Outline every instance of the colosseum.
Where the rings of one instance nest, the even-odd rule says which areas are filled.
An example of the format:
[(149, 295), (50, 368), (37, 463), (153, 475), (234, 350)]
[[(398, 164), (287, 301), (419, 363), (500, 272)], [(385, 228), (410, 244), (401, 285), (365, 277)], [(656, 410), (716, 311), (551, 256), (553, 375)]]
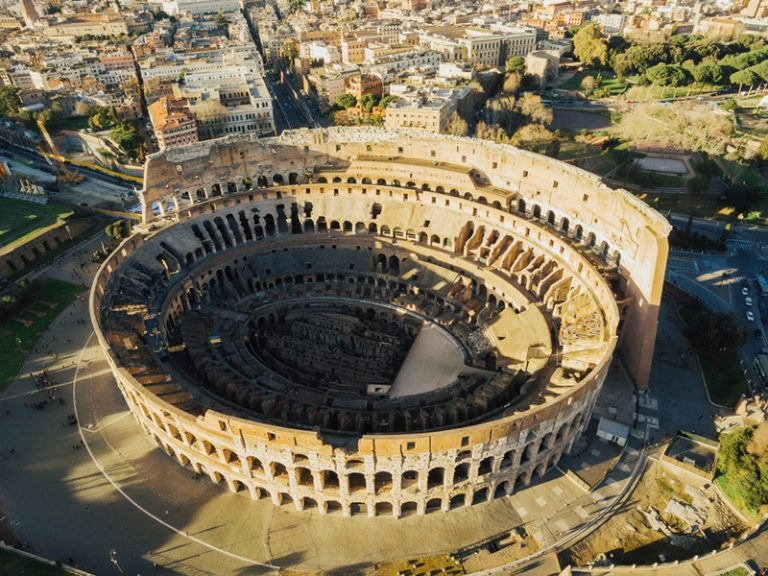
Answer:
[(115, 250), (99, 270), (90, 296), (92, 321), (119, 388), (142, 429), (178, 463), (226, 487), (299, 510), (314, 508), (321, 514), (404, 516), (448, 511), (508, 495), (553, 467), (586, 427), (615, 351), (619, 350), (638, 389), (648, 382), (668, 248), (666, 220), (627, 192), (606, 187), (597, 177), (558, 161), (507, 146), (473, 139), (357, 128), (288, 131), (275, 138), (226, 137), (152, 155), (146, 161), (142, 227)]

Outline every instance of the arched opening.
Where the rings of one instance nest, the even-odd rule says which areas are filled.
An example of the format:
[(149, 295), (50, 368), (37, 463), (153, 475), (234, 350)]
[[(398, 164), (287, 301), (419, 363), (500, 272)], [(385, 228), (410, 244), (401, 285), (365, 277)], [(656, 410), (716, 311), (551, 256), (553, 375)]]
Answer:
[(319, 176), (317, 180), (318, 183), (323, 183), (323, 184), (328, 182), (327, 178), (324, 176)]
[(373, 222), (369, 224), (368, 229), (369, 233), (374, 234), (378, 233), (377, 232), (377, 227), (376, 223), (373, 223)]
[(411, 501), (405, 502), (401, 505), (401, 517), (406, 517), (417, 513), (418, 508), (416, 502)]
[(296, 483), (301, 486), (312, 487), (314, 486), (314, 479), (311, 470), (305, 467), (297, 467), (295, 471), (296, 473)]
[(342, 510), (342, 504), (337, 501), (330, 500), (325, 502), (325, 509), (327, 514), (340, 513)]
[(465, 498), (466, 500), (465, 494), (457, 494), (450, 498), (449, 506), (450, 510), (453, 510), (465, 506)]
[(303, 225), (303, 229), (305, 233), (311, 233), (315, 232), (315, 225), (313, 220), (312, 219), (309, 219), (305, 220)]
[(366, 491), (366, 479), (363, 473), (352, 473), (348, 475), (348, 481), (349, 493), (362, 492)]
[(268, 181), (266, 176), (262, 175), (257, 177), (257, 186), (261, 188), (264, 188), (268, 186)]
[(462, 482), (468, 480), (469, 476), (470, 463), (463, 463), (458, 465), (454, 469), (454, 473), (453, 480), (454, 484)]
[(547, 223), (552, 226), (555, 226), (555, 215), (553, 211), (549, 210), (547, 213)]
[(564, 217), (562, 217), (560, 225), (560, 229), (563, 234), (567, 235), (569, 231), (569, 222), (568, 218)]
[(425, 511), (427, 514), (440, 511), (442, 506), (442, 500), (439, 498), (433, 498), (427, 501)]
[(364, 223), (362, 222), (357, 222), (355, 225), (355, 233), (365, 233), (366, 231), (366, 227)]
[(298, 182), (298, 174), (294, 172), (290, 172), (292, 173), (289, 173), (289, 184), (297, 184)]
[(375, 474), (374, 481), (375, 491), (376, 495), (386, 494), (391, 491), (393, 483), (393, 479), (391, 473), (387, 472), (379, 472)]
[(586, 241), (585, 242), (585, 246), (588, 248), (594, 248), (594, 247), (596, 243), (596, 237), (594, 233), (590, 232), (587, 237)]
[(419, 475), (418, 471), (412, 470), (403, 472), (401, 479), (401, 488), (405, 489), (416, 486), (418, 485)]
[(441, 240), (439, 236), (435, 234), (433, 234), (430, 238), (430, 244), (433, 245), (440, 246), (441, 244)]
[(444, 482), (444, 468), (442, 467), (432, 468), (428, 473), (428, 478), (427, 485), (428, 489), (436, 488), (442, 486)]
[(381, 178), (379, 178), (376, 183), (379, 185), (385, 186), (387, 184), (385, 179)]
[(353, 228), (352, 222), (348, 221), (344, 221), (343, 224), (343, 232), (347, 233), (351, 233)]
[(372, 184), (372, 180), (368, 177), (364, 177), (361, 181), (362, 184), (368, 185)]
[(489, 474), (492, 472), (493, 462), (493, 457), (487, 457), (480, 461), (478, 468), (478, 475), (481, 476)]
[(275, 174), (273, 177), (273, 185), (277, 186), (285, 184), (284, 183), (284, 177), (280, 174)]
[(488, 488), (482, 488), (475, 491), (473, 495), (472, 504), (474, 505), (482, 503), (487, 501), (488, 497)]
[(390, 257), (389, 262), (389, 268), (390, 274), (396, 275), (399, 274), (399, 270), (400, 264), (397, 256), (392, 256)]
[(357, 182), (355, 178), (353, 177), (348, 177), (347, 182), (347, 183), (352, 184), (356, 184)]
[(389, 514), (391, 515), (393, 511), (393, 505), (389, 502), (377, 502), (375, 505), (375, 516), (381, 516)]
[(519, 199), (518, 201), (517, 208), (517, 212), (523, 214), (526, 212), (526, 203), (523, 199)]
[(577, 241), (581, 241), (583, 237), (583, 229), (581, 225), (577, 225), (575, 228), (574, 233), (574, 237)]
[(508, 494), (508, 481), (500, 482), (496, 487), (494, 491), (494, 499), (503, 498)]
[(317, 501), (312, 498), (308, 497), (304, 497), (301, 502), (302, 502), (302, 509), (305, 510), (318, 508)]
[(272, 475), (275, 480), (287, 481), (288, 477), (287, 469), (283, 464), (279, 463), (272, 463), (271, 465)]
[(510, 467), (513, 465), (514, 455), (514, 451), (510, 450), (510, 451), (505, 452), (500, 463), (500, 469), (505, 469)]
[(537, 219), (541, 219), (541, 209), (539, 205), (534, 205), (533, 207), (532, 216)]
[(338, 475), (335, 471), (329, 470), (324, 470), (320, 472), (321, 476), (321, 484), (323, 489), (327, 489), (336, 490), (339, 488), (339, 482)]
[(350, 504), (350, 516), (367, 516), (367, 507), (366, 503), (362, 502), (354, 502)]

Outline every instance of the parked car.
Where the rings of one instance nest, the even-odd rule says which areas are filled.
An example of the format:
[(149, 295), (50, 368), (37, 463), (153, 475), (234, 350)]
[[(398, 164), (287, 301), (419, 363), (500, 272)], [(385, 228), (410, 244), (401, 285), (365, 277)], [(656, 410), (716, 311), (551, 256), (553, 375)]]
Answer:
[(753, 322), (755, 319), (754, 315), (751, 311), (747, 311), (746, 313), (746, 317), (749, 322)]
[(751, 307), (753, 303), (751, 297), (746, 297), (745, 300), (745, 304), (747, 307)]
[(742, 286), (742, 295), (747, 296), (749, 295), (749, 292), (748, 287), (744, 286), (743, 288)]

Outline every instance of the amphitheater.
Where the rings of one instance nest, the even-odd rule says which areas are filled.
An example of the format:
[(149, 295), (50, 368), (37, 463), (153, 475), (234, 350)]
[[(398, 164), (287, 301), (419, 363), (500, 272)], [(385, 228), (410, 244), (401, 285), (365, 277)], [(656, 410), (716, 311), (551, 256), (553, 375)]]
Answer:
[(472, 139), (361, 128), (288, 131), (275, 138), (228, 137), (151, 155), (146, 162), (142, 230), (123, 242), (104, 263), (95, 280), (90, 302), (93, 324), (119, 387), (140, 426), (171, 458), (212, 481), (283, 506), (329, 514), (401, 517), (456, 509), (509, 495), (556, 464), (586, 427), (615, 351), (619, 350), (638, 389), (648, 385), (667, 250), (667, 221), (627, 192), (606, 187), (592, 175), (555, 160), (506, 146)]

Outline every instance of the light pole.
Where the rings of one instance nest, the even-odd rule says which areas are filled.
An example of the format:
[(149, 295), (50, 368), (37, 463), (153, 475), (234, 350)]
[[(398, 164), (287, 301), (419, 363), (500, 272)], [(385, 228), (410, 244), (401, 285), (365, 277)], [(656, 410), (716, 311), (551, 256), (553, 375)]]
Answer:
[(116, 549), (111, 549), (109, 552), (109, 556), (110, 562), (114, 564), (117, 568), (120, 574), (124, 574), (124, 573), (119, 564), (117, 558), (117, 553)]

